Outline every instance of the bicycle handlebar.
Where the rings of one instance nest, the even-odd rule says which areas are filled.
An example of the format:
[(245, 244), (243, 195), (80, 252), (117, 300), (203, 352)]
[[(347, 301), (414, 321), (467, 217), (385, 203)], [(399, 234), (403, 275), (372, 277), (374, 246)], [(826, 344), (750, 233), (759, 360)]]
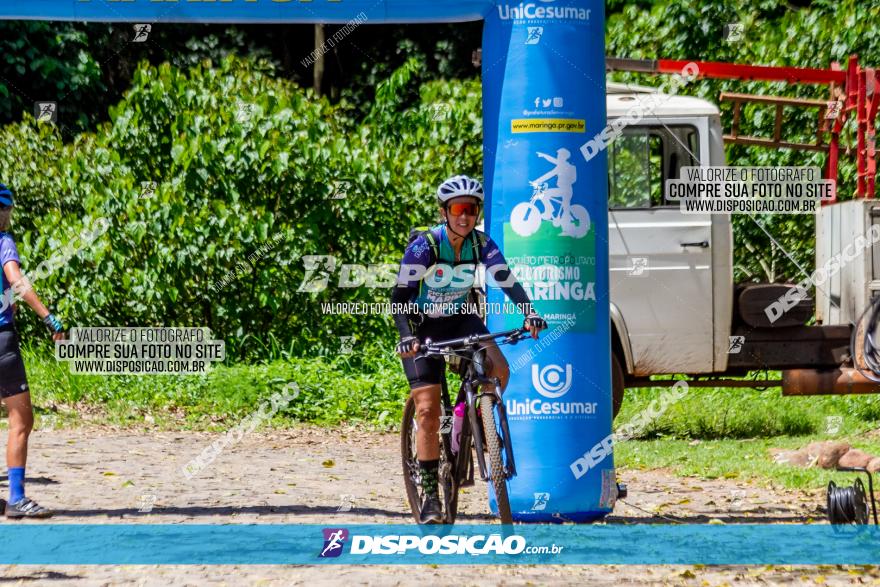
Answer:
[(525, 337), (524, 335), (531, 331), (527, 328), (519, 328), (511, 330), (493, 333), (471, 335), (464, 337), (437, 342), (433, 342), (430, 338), (426, 339), (420, 349), (419, 354), (427, 356), (433, 354), (442, 354), (446, 351), (450, 350), (475, 347), (481, 343), (491, 341), (500, 338), (506, 338), (509, 344), (514, 344)]

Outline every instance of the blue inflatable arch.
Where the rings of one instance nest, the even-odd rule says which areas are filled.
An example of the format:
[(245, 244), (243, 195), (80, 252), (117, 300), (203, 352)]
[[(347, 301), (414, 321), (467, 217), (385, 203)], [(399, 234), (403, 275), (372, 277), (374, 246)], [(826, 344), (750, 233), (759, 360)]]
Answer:
[[(355, 26), (384, 23), (409, 23), (484, 20), (482, 67), (484, 126), (484, 178), (487, 190), (486, 223), (551, 328), (539, 342), (519, 345), (507, 353), (513, 372), (505, 398), (519, 474), (510, 483), (511, 505), (517, 519), (540, 521), (588, 521), (610, 512), (617, 494), (610, 443), (611, 413), (607, 200), (607, 165), (605, 152), (594, 154), (580, 147), (605, 127), (604, 4), (601, 0), (437, 0), (0, 0), (0, 18), (148, 23), (186, 22), (237, 23), (334, 23)], [(491, 329), (512, 328), (522, 323), (519, 313), (496, 308), (489, 317)], [(503, 301), (499, 291), (489, 291), (492, 305)]]

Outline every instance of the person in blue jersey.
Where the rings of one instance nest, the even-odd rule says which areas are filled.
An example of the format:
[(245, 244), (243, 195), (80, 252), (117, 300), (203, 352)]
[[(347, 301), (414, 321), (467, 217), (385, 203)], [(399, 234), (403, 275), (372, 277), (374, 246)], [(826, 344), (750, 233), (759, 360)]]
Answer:
[[(468, 309), (474, 307), (470, 296), (477, 265), (484, 264), (490, 284), (497, 285), (525, 314), (525, 325), (535, 339), (547, 325), (534, 309), (526, 292), (511, 273), (497, 244), (484, 233), (475, 229), (485, 193), (480, 182), (462, 174), (443, 181), (437, 192), (443, 222), (416, 236), (406, 248), (396, 286), (392, 294), (393, 317), (401, 338), (395, 351), (400, 355), (415, 405), (417, 426), (416, 448), (425, 500), (421, 507), (420, 523), (441, 523), (442, 515), (438, 491), (439, 435), (441, 408), (441, 384), (446, 365), (442, 359), (417, 356), (421, 341), (426, 339), (441, 340), (488, 332), (480, 316)], [(509, 367), (499, 348), (493, 344), (486, 351), (491, 364), (490, 375), (499, 378), (503, 390), (509, 380)], [(414, 314), (398, 311), (408, 305), (419, 308)]]
[(8, 412), (8, 440), (6, 450), (9, 490), (9, 498), (5, 506), (5, 517), (10, 518), (44, 518), (53, 515), (50, 510), (39, 505), (25, 495), (25, 471), (28, 447), (28, 439), (33, 426), (33, 412), (25, 369), (20, 349), (20, 343), (14, 320), (15, 298), (23, 299), (42, 319), (52, 334), (54, 340), (64, 339), (62, 324), (44, 305), (21, 272), (20, 261), (14, 239), (8, 232), (14, 203), (12, 192), (4, 185), (0, 183), (0, 265), (2, 269), (2, 299), (0, 303), (0, 397), (5, 404)]

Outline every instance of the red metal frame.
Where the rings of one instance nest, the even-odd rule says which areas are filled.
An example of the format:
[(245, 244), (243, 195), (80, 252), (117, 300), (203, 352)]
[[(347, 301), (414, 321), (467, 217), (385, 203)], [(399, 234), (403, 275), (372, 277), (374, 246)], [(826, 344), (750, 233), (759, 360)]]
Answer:
[[(828, 86), (830, 99), (843, 101), (841, 112), (827, 131), (829, 135), (825, 175), (827, 179), (837, 180), (840, 155), (840, 135), (849, 119), (853, 118), (856, 124), (856, 140), (855, 153), (857, 165), (857, 182), (856, 197), (873, 199), (875, 195), (877, 165), (875, 140), (877, 115), (880, 104), (880, 90), (877, 86), (878, 80), (874, 68), (860, 68), (857, 56), (853, 55), (849, 57), (845, 72), (838, 63), (832, 63), (830, 69), (764, 66), (714, 62), (675, 60), (636, 60), (608, 58), (607, 63), (608, 69), (661, 74), (680, 74), (690, 63), (698, 66), (698, 76), (708, 78), (771, 81), (779, 81), (796, 84), (819, 84)], [(854, 149), (845, 146), (844, 154), (850, 155)]]
[(845, 72), (831, 70), (789, 67), (761, 66), (716, 62), (710, 62), (674, 60), (657, 60), (657, 73), (680, 73), (688, 63), (695, 63), (699, 69), (699, 76), (720, 79), (735, 79), (769, 81), (785, 81), (791, 83), (826, 84), (835, 83), (843, 84), (846, 80)]

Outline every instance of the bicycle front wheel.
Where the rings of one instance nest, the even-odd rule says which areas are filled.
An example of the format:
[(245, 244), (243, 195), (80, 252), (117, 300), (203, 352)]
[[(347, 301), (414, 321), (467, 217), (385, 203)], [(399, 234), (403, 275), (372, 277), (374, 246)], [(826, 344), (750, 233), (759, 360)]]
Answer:
[(494, 490), (500, 518), (502, 524), (512, 524), (512, 517), (507, 490), (507, 481), (504, 469), (502, 442), (496, 424), (493, 397), (484, 394), (480, 399), (480, 405), (486, 448), (488, 452), (488, 463), (490, 482)]

